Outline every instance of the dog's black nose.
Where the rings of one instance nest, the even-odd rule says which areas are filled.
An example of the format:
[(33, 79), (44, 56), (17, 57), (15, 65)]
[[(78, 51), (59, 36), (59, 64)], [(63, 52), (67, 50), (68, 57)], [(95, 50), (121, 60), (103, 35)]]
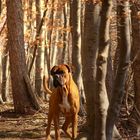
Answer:
[(54, 87), (62, 86), (63, 82), (60, 75), (59, 74), (55, 74), (53, 77), (53, 83)]

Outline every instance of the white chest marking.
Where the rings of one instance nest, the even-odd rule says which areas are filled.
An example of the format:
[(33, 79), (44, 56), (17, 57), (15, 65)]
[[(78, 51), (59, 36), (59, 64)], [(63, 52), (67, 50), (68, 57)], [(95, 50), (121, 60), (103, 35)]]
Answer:
[(70, 105), (68, 101), (68, 95), (65, 95), (67, 94), (63, 92), (62, 101), (61, 105), (60, 103), (59, 105), (62, 112), (70, 112)]

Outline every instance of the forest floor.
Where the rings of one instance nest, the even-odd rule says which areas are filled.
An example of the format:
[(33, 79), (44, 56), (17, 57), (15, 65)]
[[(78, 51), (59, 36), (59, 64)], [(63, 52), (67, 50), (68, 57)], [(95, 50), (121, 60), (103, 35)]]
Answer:
[[(18, 115), (13, 112), (13, 108), (12, 104), (3, 104), (1, 105), (0, 106), (0, 140), (33, 140), (31, 139), (40, 140), (45, 140), (45, 131), (47, 124), (48, 108), (48, 104), (46, 104), (43, 108), (41, 112), (37, 112), (36, 114), (32, 115), (28, 115), (24, 116)], [(122, 136), (123, 136), (122, 140), (140, 140), (140, 138), (136, 137), (136, 132), (133, 127), (129, 125), (129, 122), (124, 118), (126, 117), (120, 117), (120, 119), (118, 125), (117, 125)], [(87, 135), (87, 131), (85, 126), (86, 120), (86, 116), (82, 117), (79, 116), (78, 128), (79, 130), (79, 137), (78, 139), (82, 140), (86, 140), (85, 136)], [(65, 134), (61, 131), (61, 134), (62, 140), (69, 140), (71, 139), (67, 138)], [(52, 140), (54, 140), (54, 132), (53, 123), (51, 133)], [(64, 119), (62, 115), (60, 118), (60, 125), (62, 125), (64, 121)]]
[[(11, 104), (4, 104), (0, 105), (0, 140), (30, 140), (34, 139), (39, 140), (45, 140), (45, 131), (47, 124), (48, 108), (48, 104), (45, 105), (41, 112), (37, 112), (36, 114), (32, 115), (28, 115), (24, 116), (18, 115), (13, 112), (13, 105)], [(82, 127), (86, 121), (86, 117), (79, 117), (79, 123), (78, 128), (82, 130)], [(60, 129), (61, 133), (62, 140), (69, 140), (71, 139), (67, 138), (65, 134)], [(54, 132), (53, 123), (51, 133), (52, 140), (54, 139)], [(60, 125), (62, 125), (64, 121), (64, 119), (62, 115), (60, 118)], [(80, 137), (84, 135), (86, 131), (85, 130), (83, 135), (82, 131), (80, 131), (78, 132)]]

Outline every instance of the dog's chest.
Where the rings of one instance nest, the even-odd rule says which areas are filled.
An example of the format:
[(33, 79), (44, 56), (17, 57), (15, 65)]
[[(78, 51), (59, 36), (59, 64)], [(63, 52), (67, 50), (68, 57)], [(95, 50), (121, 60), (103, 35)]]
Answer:
[(68, 98), (68, 94), (64, 92), (61, 92), (61, 102), (59, 104), (60, 109), (62, 113), (70, 113), (70, 108), (71, 108)]

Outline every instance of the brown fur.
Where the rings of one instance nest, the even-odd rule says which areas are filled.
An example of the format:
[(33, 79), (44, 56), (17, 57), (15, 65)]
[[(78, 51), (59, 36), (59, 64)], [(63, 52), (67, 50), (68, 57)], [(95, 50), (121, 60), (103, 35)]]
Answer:
[[(46, 140), (50, 140), (50, 131), (52, 119), (54, 121), (55, 133), (55, 138), (56, 140), (60, 140), (59, 123), (59, 115), (61, 111), (63, 113), (65, 117), (65, 121), (62, 127), (62, 130), (73, 140), (77, 137), (77, 129), (78, 121), (79, 103), (79, 96), (78, 89), (72, 78), (71, 72), (68, 70), (68, 66), (63, 64), (64, 65), (54, 66), (51, 71), (52, 77), (56, 70), (56, 73), (58, 69), (64, 71), (64, 75), (59, 77), (62, 79), (59, 81), (63, 81), (61, 86), (54, 87), (52, 91), (44, 84), (46, 91), (47, 93), (48, 91), (50, 95), (51, 93), (49, 104), (48, 123), (48, 125), (46, 131)], [(72, 133), (70, 132), (69, 127), (72, 122)], [(45, 83), (45, 80), (44, 81)]]

